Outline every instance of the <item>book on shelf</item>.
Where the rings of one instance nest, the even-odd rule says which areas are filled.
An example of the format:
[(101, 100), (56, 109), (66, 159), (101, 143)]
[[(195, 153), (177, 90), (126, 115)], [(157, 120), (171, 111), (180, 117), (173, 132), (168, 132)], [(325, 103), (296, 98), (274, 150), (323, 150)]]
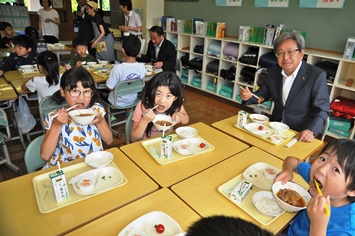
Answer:
[(202, 22), (201, 21), (203, 22), (203, 19), (199, 18), (192, 18), (192, 33), (196, 33), (196, 21)]
[(266, 44), (267, 38), (267, 29), (270, 28), (274, 28), (276, 27), (272, 24), (265, 24), (263, 36), (263, 42), (261, 43)]
[(250, 37), (250, 30), (251, 26), (240, 26), (239, 29), (239, 35), (238, 39), (239, 41), (248, 42)]
[(225, 35), (226, 25), (225, 27), (225, 22), (217, 22), (216, 31), (216, 35), (214, 35), (218, 38), (223, 38)]
[(181, 19), (178, 19), (177, 22), (177, 32), (183, 33), (184, 31), (185, 20)]
[(163, 30), (166, 30), (166, 22), (168, 18), (172, 18), (172, 16), (162, 16), (161, 21), (161, 28), (162, 26)]
[(343, 55), (343, 58), (348, 59), (352, 59), (354, 57), (355, 43), (355, 37), (351, 36), (352, 37), (348, 37), (345, 47)]
[(175, 24), (176, 26), (175, 22), (175, 18), (167, 18), (166, 21), (166, 31), (175, 31), (176, 29)]
[(274, 37), (276, 29), (274, 28), (267, 28), (266, 43), (264, 43), (268, 46), (272, 46), (274, 41)]

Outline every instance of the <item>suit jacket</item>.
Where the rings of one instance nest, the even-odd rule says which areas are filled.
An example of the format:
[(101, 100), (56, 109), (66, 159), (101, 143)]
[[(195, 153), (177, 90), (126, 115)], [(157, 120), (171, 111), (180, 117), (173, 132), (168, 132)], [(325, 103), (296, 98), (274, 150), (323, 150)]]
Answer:
[(158, 58), (156, 58), (155, 51), (155, 47), (152, 41), (149, 41), (148, 46), (147, 52), (145, 55), (141, 55), (141, 58), (137, 58), (138, 63), (139, 62), (151, 62), (162, 61), (163, 63), (163, 68), (162, 66), (163, 71), (171, 71), (175, 72), (175, 68), (176, 60), (177, 53), (175, 47), (170, 41), (165, 38), (164, 39), (164, 40), (159, 51)]
[[(274, 103), (274, 107), (271, 119), (273, 121), (281, 121), (287, 124), (290, 128), (299, 132), (306, 129), (310, 130), (317, 136), (329, 115), (330, 106), (329, 95), (327, 84), (325, 71), (319, 68), (302, 61), (302, 64), (295, 79), (284, 106), (282, 97), (283, 77), (281, 73), (282, 69), (278, 66), (273, 67), (268, 70), (268, 75), (266, 80), (259, 90), (254, 93), (258, 96), (264, 98), (265, 101), (272, 99)], [(242, 103), (248, 105), (257, 103), (257, 99), (253, 97)]]

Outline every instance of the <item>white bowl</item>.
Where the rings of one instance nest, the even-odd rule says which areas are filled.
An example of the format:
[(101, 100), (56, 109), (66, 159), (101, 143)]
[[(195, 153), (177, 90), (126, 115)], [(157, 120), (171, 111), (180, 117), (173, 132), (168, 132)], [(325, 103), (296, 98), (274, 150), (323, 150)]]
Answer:
[(23, 65), (19, 67), (22, 69), (32, 69), (33, 67), (33, 65)]
[[(288, 182), (285, 184), (283, 186), (280, 180), (272, 185), (272, 192), (279, 206), (285, 210), (291, 212), (297, 212), (307, 207), (308, 203), (312, 197), (311, 196), (308, 191), (301, 186), (295, 183), (291, 182)], [(298, 207), (291, 205), (280, 199), (277, 195), (277, 193), (282, 189), (293, 190), (296, 192), (303, 198), (304, 202), (304, 206), (300, 207)]]
[(77, 184), (78, 186), (82, 192), (89, 192), (93, 190), (94, 189), (96, 180), (93, 177), (87, 176), (83, 177), (77, 182)]
[(270, 124), (269, 124), (272, 129), (275, 130), (278, 134), (282, 134), (283, 133), (289, 129), (289, 126), (283, 123), (279, 122), (270, 122)]
[(281, 136), (277, 134), (274, 134), (270, 136), (271, 141), (277, 144), (278, 143), (279, 143), (284, 140), (282, 138)]
[(154, 124), (156, 128), (160, 131), (164, 131), (164, 123), (169, 123), (165, 126), (165, 130), (169, 130), (174, 124), (174, 123), (171, 116), (163, 115), (164, 114), (160, 114), (156, 115), (154, 120), (153, 121)]
[(106, 65), (110, 62), (105, 60), (101, 60), (100, 59), (99, 64)]
[(99, 73), (103, 75), (108, 75), (110, 71), (108, 70), (110, 69), (102, 69), (98, 70)]
[(269, 118), (267, 116), (260, 114), (250, 114), (249, 116), (250, 118), (253, 122), (263, 124), (267, 122), (268, 120), (269, 122)]
[(154, 70), (152, 65), (145, 65), (145, 72), (146, 70), (145, 74), (147, 75), (151, 75), (153, 73), (153, 69)]
[(97, 64), (97, 62), (87, 62), (86, 65), (91, 66), (93, 66)]
[(284, 213), (285, 211), (284, 209), (280, 208), (274, 197), (270, 191), (260, 191), (258, 192), (257, 192), (253, 195), (252, 200), (253, 204), (258, 211), (265, 215), (273, 217), (277, 216)]
[(134, 231), (130, 233), (129, 232), (128, 236), (148, 236), (145, 232), (141, 231)]
[(197, 135), (198, 131), (195, 128), (187, 126), (184, 126), (177, 128), (175, 131), (181, 139), (192, 138)]
[(86, 109), (82, 109), (80, 110), (73, 110), (68, 113), (71, 118), (76, 124), (87, 125), (91, 123), (94, 119), (97, 113), (92, 110)]
[(94, 168), (98, 168), (105, 167), (111, 163), (114, 157), (112, 153), (105, 151), (96, 151), (98, 152), (94, 152), (86, 156), (85, 159), (86, 164)]

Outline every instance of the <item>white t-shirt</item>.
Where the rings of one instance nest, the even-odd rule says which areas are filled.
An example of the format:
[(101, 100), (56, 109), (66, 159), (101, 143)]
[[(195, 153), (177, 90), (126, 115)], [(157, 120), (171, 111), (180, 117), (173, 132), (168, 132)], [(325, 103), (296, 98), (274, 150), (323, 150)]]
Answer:
[[(138, 27), (142, 26), (142, 21), (140, 15), (132, 10), (131, 12), (130, 10), (129, 16), (125, 16), (125, 24), (128, 26), (134, 27)], [(142, 33), (143, 32), (138, 32), (130, 30), (129, 33), (135, 35), (141, 35)], [(128, 20), (128, 24), (127, 22)]]
[[(145, 68), (144, 63), (129, 63), (123, 62), (122, 64), (118, 64), (114, 66), (107, 81), (106, 82), (106, 86), (111, 89), (114, 89), (117, 84), (122, 81), (135, 79), (139, 78), (143, 80), (145, 76)], [(137, 97), (137, 94), (129, 94), (131, 95), (126, 95), (117, 97), (116, 105), (123, 106), (129, 105), (133, 103)], [(111, 104), (115, 104), (114, 97), (114, 91), (112, 90), (109, 95), (108, 99)]]
[(42, 35), (47, 36), (53, 36), (59, 39), (59, 29), (58, 25), (52, 22), (50, 22), (46, 23), (45, 20), (47, 18), (54, 20), (57, 18), (59, 18), (59, 15), (57, 11), (53, 9), (49, 11), (46, 11), (42, 8), (38, 10), (38, 14), (41, 18), (42, 31)]
[[(32, 80), (30, 80), (26, 83), (26, 87), (32, 92), (36, 92), (37, 91), (38, 100), (38, 104), (44, 98), (48, 96), (50, 96), (58, 90), (60, 89), (60, 80), (59, 83), (57, 85), (53, 85), (49, 86), (48, 82), (46, 80), (45, 76), (36, 76), (33, 78), (33, 82)], [(63, 74), (60, 74), (60, 79), (62, 75)]]

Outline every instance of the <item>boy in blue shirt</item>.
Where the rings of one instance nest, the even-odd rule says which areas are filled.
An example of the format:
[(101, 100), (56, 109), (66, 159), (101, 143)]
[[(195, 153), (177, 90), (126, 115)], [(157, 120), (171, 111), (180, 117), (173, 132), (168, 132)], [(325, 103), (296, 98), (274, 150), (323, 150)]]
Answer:
[[(336, 139), (325, 146), (315, 161), (311, 164), (302, 161), (295, 157), (287, 157), (283, 164), (283, 171), (278, 174), (274, 181), (282, 181), (283, 183), (292, 180), (293, 172), (299, 173), (310, 186), (309, 192), (313, 196), (309, 203), (306, 210), (302, 210), (296, 217), (291, 224), (288, 231), (289, 236), (295, 235), (299, 236), (308, 235), (312, 236), (316, 235), (319, 236), (323, 235), (332, 236), (355, 235), (355, 141), (348, 139)], [(315, 186), (316, 180), (323, 194), (323, 198), (319, 195)], [(330, 216), (326, 216), (325, 209), (326, 204), (330, 209)]]
[(0, 76), (1, 76), (6, 72), (12, 70), (16, 70), (22, 65), (32, 65), (36, 64), (37, 59), (35, 55), (35, 53), (32, 49), (33, 45), (33, 41), (29, 36), (25, 35), (18, 35), (13, 38), (14, 50), (14, 52), (9, 55), (4, 61), (2, 65), (0, 67)]

